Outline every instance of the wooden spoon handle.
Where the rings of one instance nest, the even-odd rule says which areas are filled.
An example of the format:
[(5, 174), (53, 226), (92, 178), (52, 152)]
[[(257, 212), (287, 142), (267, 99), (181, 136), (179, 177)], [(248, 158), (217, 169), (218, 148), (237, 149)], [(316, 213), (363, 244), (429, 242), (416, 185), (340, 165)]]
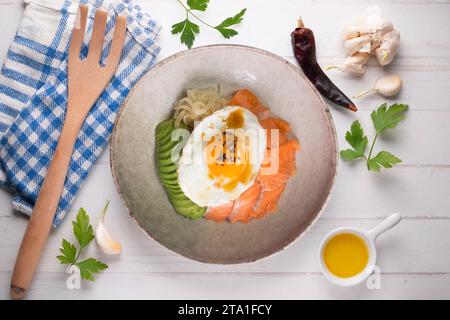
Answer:
[(75, 142), (80, 129), (76, 122), (70, 121), (65, 121), (57, 147), (43, 183), (27, 228), (22, 241), (16, 261), (11, 281), (11, 289), (10, 294), (13, 299), (20, 299), (26, 294), (51, 229), (52, 221), (56, 212), (63, 188)]

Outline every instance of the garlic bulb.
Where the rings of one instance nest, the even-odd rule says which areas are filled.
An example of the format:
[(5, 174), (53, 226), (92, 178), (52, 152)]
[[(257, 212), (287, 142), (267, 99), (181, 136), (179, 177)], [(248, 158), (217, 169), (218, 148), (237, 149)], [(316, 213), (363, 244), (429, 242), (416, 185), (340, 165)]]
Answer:
[(355, 98), (359, 98), (369, 93), (376, 92), (386, 97), (391, 97), (397, 95), (400, 91), (402, 87), (402, 81), (400, 77), (396, 75), (393, 75), (378, 79), (375, 83), (375, 84), (374, 88), (365, 91), (361, 93), (354, 97)]
[(120, 253), (122, 248), (120, 243), (113, 238), (107, 229), (104, 223), (105, 216), (109, 205), (109, 201), (108, 201), (101, 213), (97, 224), (95, 232), (95, 236), (96, 242), (102, 251), (104, 253), (110, 255), (116, 255)]
[[(395, 30), (392, 23), (381, 16), (381, 10), (376, 6), (371, 6), (367, 8), (367, 12), (365, 17), (345, 26), (343, 34), (344, 44), (344, 49), (348, 56), (351, 57), (357, 54), (368, 54), (368, 57), (373, 54), (375, 55), (382, 66), (389, 64), (393, 59), (397, 53), (399, 44), (400, 36), (399, 32)], [(362, 63), (353, 63), (351, 59), (347, 58), (346, 62), (342, 65), (333, 67), (345, 72), (361, 75), (365, 72), (365, 65), (368, 59)]]

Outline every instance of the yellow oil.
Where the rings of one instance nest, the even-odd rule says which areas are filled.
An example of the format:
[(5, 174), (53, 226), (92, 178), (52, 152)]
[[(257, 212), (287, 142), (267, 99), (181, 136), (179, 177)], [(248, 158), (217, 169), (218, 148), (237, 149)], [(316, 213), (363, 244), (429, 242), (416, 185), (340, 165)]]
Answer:
[(365, 268), (369, 259), (369, 254), (367, 246), (364, 240), (360, 237), (352, 233), (340, 233), (329, 239), (324, 248), (324, 261), (327, 268), (331, 273), (337, 277), (344, 278), (352, 277), (362, 272)]

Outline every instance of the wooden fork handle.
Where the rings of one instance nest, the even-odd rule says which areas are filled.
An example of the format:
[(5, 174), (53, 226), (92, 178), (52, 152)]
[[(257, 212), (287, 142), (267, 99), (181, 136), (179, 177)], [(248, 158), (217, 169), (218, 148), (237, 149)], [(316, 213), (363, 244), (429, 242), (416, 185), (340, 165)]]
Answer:
[(74, 122), (66, 121), (60, 136), (59, 141), (49, 168), (35, 205), (34, 209), (23, 238), (16, 261), (11, 281), (11, 289), (10, 294), (13, 299), (22, 299), (26, 294), (51, 229), (53, 219), (56, 212), (63, 189), (65, 180), (76, 140), (81, 127)]

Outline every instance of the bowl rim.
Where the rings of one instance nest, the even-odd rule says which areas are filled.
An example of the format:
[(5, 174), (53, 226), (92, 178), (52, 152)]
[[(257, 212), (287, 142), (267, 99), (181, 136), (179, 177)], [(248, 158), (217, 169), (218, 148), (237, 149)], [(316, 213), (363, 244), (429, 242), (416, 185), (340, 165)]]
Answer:
[[(334, 191), (339, 173), (340, 162), (339, 155), (339, 147), (335, 124), (330, 109), (328, 105), (318, 91), (302, 72), (300, 68), (284, 58), (276, 54), (263, 49), (245, 45), (237, 44), (214, 44), (201, 46), (191, 49), (184, 50), (171, 55), (158, 62), (139, 80), (131, 90), (119, 110), (115, 120), (110, 142), (110, 168), (114, 184), (122, 203), (127, 210), (131, 218), (135, 221), (137, 225), (148, 237), (156, 242), (166, 249), (179, 255), (194, 261), (209, 264), (225, 265), (250, 263), (271, 257), (283, 251), (300, 239), (309, 231), (323, 213), (330, 201), (332, 195)], [(158, 239), (147, 232), (131, 211), (122, 194), (114, 167), (114, 143), (117, 130), (118, 124), (131, 96), (141, 82), (150, 77), (166, 64), (180, 57), (209, 49), (242, 49), (260, 54), (265, 55), (285, 65), (300, 77), (303, 78), (314, 94), (319, 100), (323, 111), (328, 121), (334, 140), (334, 173), (328, 193), (316, 215), (307, 226), (304, 230), (297, 234), (291, 239), (289, 239), (288, 243), (273, 253), (264, 255), (256, 256), (246, 261), (232, 261), (228, 262), (220, 261), (213, 261), (193, 256), (173, 250), (165, 245)]]

